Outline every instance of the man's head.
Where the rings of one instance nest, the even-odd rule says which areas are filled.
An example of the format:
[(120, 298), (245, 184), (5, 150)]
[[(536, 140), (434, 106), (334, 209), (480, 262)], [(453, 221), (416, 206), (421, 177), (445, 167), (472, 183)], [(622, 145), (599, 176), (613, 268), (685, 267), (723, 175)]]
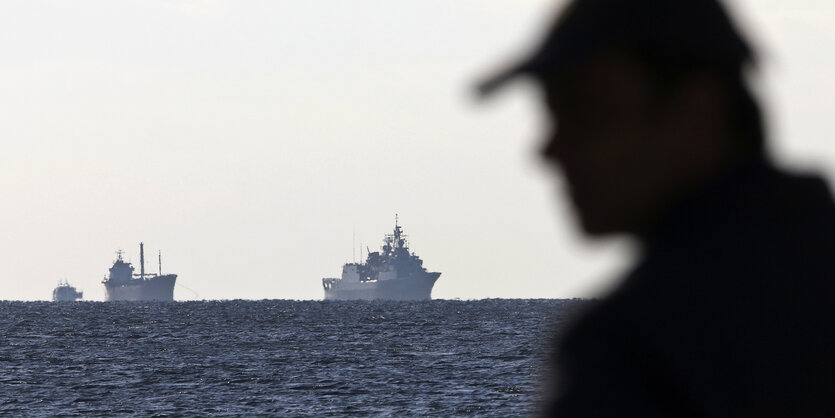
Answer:
[(552, 126), (542, 153), (545, 159), (562, 172), (584, 229), (590, 234), (623, 233), (647, 234), (667, 209), (686, 194), (704, 184), (744, 156), (762, 152), (762, 138), (758, 111), (743, 81), (743, 67), (752, 60), (750, 51), (715, 0), (578, 0), (569, 4), (534, 57), (482, 87), (488, 91), (515, 74), (525, 73), (533, 76), (541, 85)]

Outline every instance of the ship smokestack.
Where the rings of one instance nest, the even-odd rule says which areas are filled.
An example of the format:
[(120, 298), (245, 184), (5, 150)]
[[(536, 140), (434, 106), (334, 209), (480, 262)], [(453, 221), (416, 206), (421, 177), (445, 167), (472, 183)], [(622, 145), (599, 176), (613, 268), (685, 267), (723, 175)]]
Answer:
[(144, 257), (144, 245), (141, 241), (140, 244), (140, 275), (141, 279), (144, 279), (145, 274)]

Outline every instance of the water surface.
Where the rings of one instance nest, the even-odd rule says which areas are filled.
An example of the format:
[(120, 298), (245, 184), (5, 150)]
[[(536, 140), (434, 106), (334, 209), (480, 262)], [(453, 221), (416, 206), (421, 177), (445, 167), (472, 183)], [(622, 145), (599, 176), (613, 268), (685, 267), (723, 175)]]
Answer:
[(340, 416), (348, 414), (450, 416), (454, 415), (519, 416), (535, 414), (551, 334), (581, 302), (562, 300), (508, 300), (401, 302), (336, 302), (264, 300), (239, 301), (153, 303), (99, 302), (54, 303), (42, 302), (0, 302), (0, 413), (7, 415), (51, 415), (60, 414), (99, 415), (142, 414), (295, 415)]

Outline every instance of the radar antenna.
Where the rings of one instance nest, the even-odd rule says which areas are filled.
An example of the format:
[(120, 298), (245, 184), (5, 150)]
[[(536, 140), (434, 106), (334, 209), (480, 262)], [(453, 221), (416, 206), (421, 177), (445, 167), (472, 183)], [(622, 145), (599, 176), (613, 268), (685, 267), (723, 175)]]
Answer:
[(399, 243), (402, 232), (401, 228), (399, 226), (399, 216), (396, 212), (395, 219), (395, 226), (393, 235), (394, 239), (394, 246), (396, 247), (400, 247)]

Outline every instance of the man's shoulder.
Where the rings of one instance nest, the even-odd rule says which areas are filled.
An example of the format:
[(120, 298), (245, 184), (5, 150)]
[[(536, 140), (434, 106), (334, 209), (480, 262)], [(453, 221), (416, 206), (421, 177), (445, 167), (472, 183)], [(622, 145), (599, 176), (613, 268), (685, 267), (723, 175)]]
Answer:
[[(569, 377), (582, 380), (626, 378), (654, 393), (661, 399), (685, 399), (706, 409), (715, 411), (752, 408), (766, 413), (769, 407), (785, 412), (795, 404), (802, 410), (813, 411), (819, 403), (816, 399), (832, 389), (833, 359), (829, 350), (835, 341), (835, 331), (831, 320), (832, 292), (823, 295), (805, 287), (805, 280), (798, 280), (796, 289), (787, 284), (777, 290), (758, 287), (755, 280), (742, 282), (755, 285), (743, 292), (740, 285), (733, 290), (697, 282), (698, 277), (691, 276), (691, 285), (654, 286), (640, 280), (635, 284), (626, 284), (586, 312), (564, 335), (560, 350), (560, 364), (574, 370)], [(786, 401), (764, 398), (763, 393), (784, 393)], [(652, 273), (637, 271), (636, 275)]]
[(645, 253), (639, 265), (625, 281), (631, 285), (617, 296), (628, 299), (655, 295), (661, 291), (667, 297), (720, 299), (724, 297), (737, 298), (750, 294), (766, 297), (771, 292), (801, 291), (805, 289), (833, 289), (831, 277), (835, 271), (835, 205), (827, 183), (818, 176), (793, 174), (767, 166), (747, 170), (721, 182), (711, 190), (679, 207), (658, 234), (650, 239)]

